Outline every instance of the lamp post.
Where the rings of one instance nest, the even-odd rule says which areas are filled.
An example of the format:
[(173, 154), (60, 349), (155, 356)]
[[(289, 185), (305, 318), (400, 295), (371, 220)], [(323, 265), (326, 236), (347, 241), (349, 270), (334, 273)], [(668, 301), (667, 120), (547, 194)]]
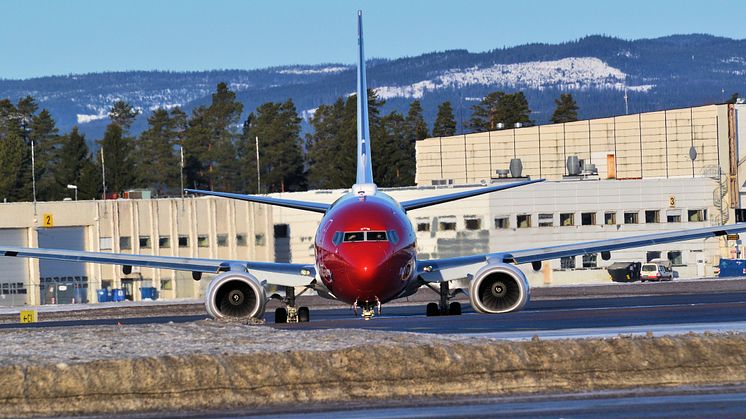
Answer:
[(77, 201), (78, 199), (78, 189), (77, 185), (68, 184), (66, 189), (70, 189), (74, 190), (74, 200)]
[(31, 160), (32, 182), (33, 203), (34, 209), (34, 214), (36, 217), (37, 211), (36, 203), (35, 162), (35, 146), (33, 138), (29, 138), (29, 134), (31, 130), (28, 124), (27, 118), (23, 117), (21, 120), (21, 124), (22, 134), (26, 143), (30, 143), (31, 147)]

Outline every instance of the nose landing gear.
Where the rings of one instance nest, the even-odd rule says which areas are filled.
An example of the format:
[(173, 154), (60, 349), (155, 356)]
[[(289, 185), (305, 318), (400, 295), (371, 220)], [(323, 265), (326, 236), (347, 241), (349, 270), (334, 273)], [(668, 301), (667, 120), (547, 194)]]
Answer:
[(458, 290), (450, 291), (449, 288), (449, 282), (441, 282), (439, 290), (434, 289), (431, 285), (427, 286), (439, 294), (440, 298), (439, 303), (429, 303), (426, 307), (426, 316), (430, 317), (444, 315), (462, 315), (461, 304), (455, 301), (449, 303), (450, 299), (454, 298)]
[[(369, 320), (374, 317), (374, 313), (376, 313), (380, 316), (382, 312), (381, 304), (380, 300), (376, 296), (376, 302), (374, 304), (366, 300), (362, 305), (362, 316), (363, 320)], [(355, 315), (357, 315), (358, 302), (357, 300), (352, 304), (352, 309)]]

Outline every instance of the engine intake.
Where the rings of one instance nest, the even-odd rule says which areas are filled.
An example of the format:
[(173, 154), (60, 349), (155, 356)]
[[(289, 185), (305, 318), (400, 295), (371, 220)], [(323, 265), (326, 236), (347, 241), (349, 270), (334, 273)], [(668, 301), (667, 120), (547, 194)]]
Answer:
[(208, 314), (214, 318), (235, 318), (240, 319), (259, 318), (263, 316), (267, 299), (265, 290), (261, 283), (253, 276), (245, 272), (228, 271), (219, 275), (210, 282), (205, 295), (205, 303)]
[(513, 265), (502, 263), (491, 263), (478, 270), (469, 285), (471, 305), (477, 312), (493, 314), (521, 310), (529, 300), (530, 292), (528, 281), (524, 273)]

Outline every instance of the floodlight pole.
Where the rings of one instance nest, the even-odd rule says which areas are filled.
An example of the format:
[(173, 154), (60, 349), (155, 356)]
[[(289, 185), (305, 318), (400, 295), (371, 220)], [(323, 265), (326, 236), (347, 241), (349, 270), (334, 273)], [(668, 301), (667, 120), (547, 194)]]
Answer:
[(105, 171), (105, 167), (104, 150), (102, 145), (100, 152), (101, 156), (102, 174), (103, 197), (104, 202), (106, 199), (106, 188)]
[[(32, 191), (33, 199), (34, 215), (36, 218), (37, 212), (36, 187), (35, 178), (35, 146), (33, 138), (30, 139), (31, 151), (31, 159), (32, 167), (31, 165), (32, 177)], [(24, 117), (21, 121), (22, 134), (23, 134), (25, 142), (29, 144), (29, 135), (30, 129), (28, 125), (27, 119)]]
[(258, 136), (256, 136), (255, 139), (256, 153), (257, 173), (257, 194), (261, 193), (260, 190), (261, 181), (260, 180), (260, 168), (259, 149), (259, 145)]

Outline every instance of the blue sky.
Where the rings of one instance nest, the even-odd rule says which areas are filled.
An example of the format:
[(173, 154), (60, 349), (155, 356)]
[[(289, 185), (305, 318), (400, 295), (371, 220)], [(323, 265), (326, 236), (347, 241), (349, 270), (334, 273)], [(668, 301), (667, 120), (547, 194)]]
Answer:
[(746, 0), (629, 0), (625, 1), (585, 0), (535, 0), (531, 1), (465, 0), (304, 0), (243, 1), (235, 0), (132, 0), (113, 2), (98, 0), (0, 0), (0, 77), (13, 79), (60, 74), (131, 70), (202, 70), (228, 68), (249, 69), (288, 64), (311, 64), (329, 62), (353, 63), (355, 55), (355, 13), (358, 8), (364, 10), (367, 57), (393, 58), (433, 51), (459, 48), (481, 51), (533, 42), (558, 42), (576, 39), (589, 34), (604, 34), (630, 39), (662, 36), (677, 33), (708, 33), (740, 39), (746, 38)]

